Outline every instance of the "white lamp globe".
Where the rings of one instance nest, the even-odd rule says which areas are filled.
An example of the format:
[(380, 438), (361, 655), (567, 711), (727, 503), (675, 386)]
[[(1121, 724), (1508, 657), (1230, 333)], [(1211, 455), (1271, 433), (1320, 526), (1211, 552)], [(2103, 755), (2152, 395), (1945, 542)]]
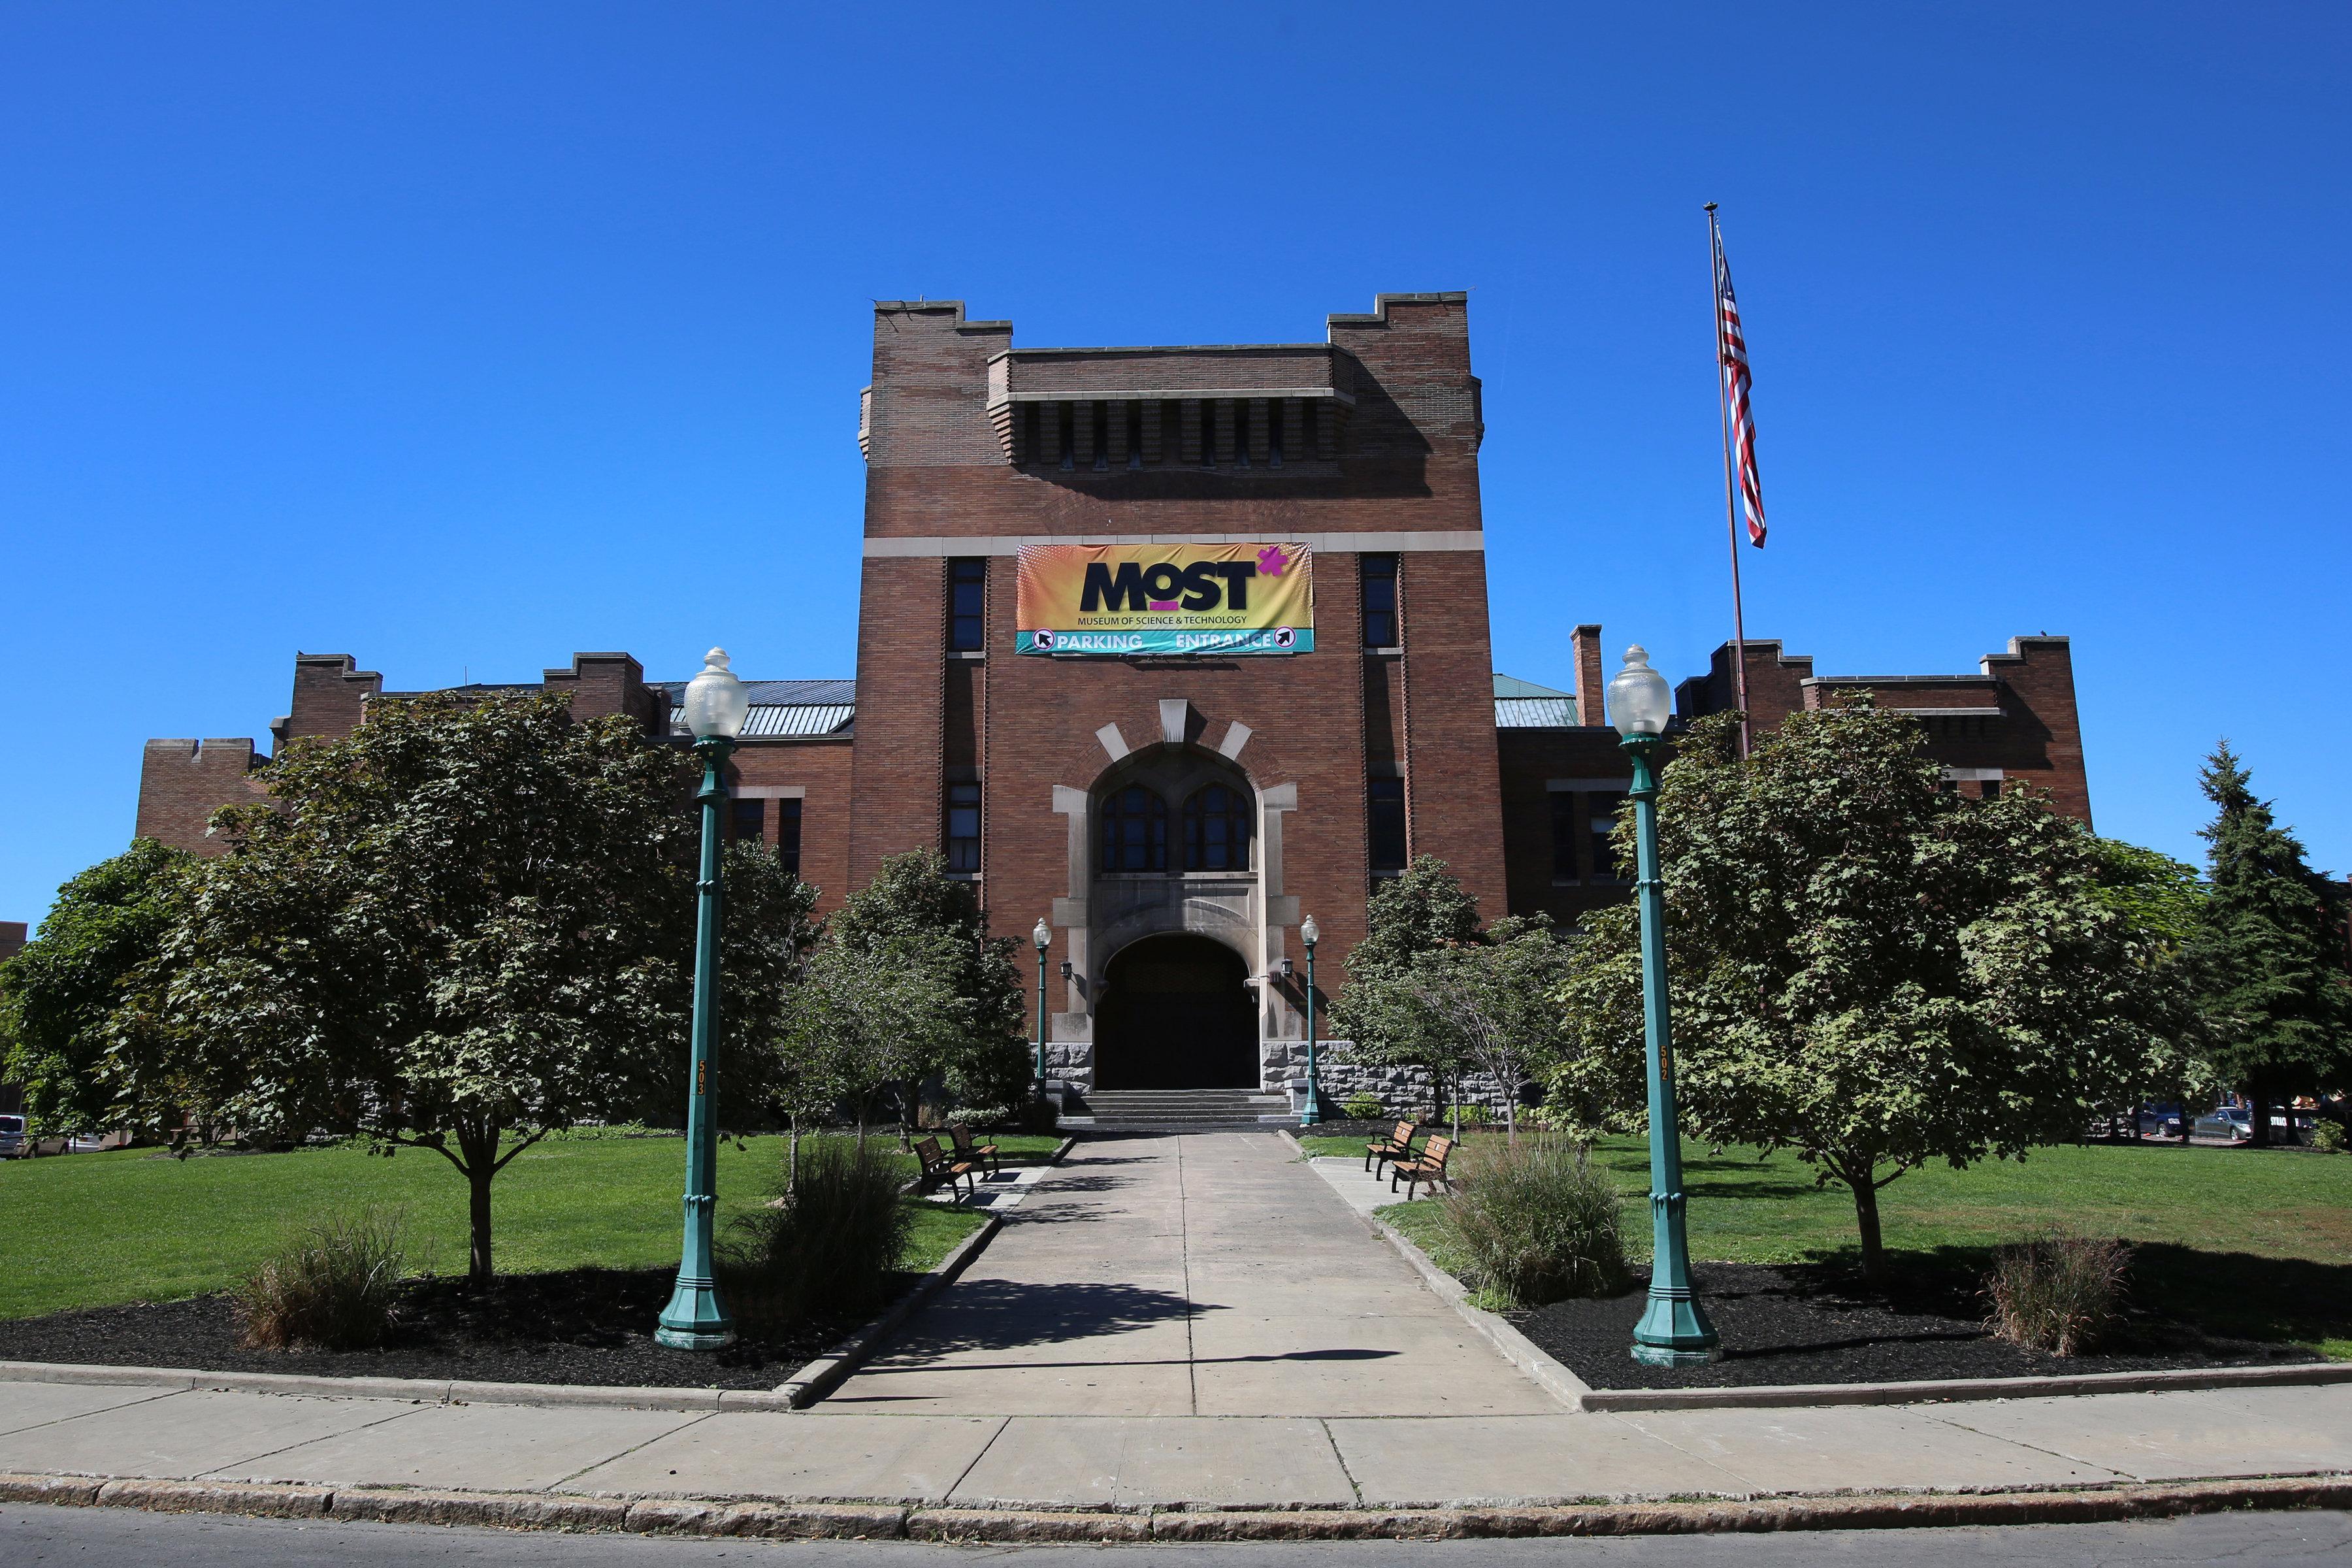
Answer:
[(682, 703), (686, 725), (696, 740), (733, 739), (739, 735), (748, 717), (749, 699), (747, 687), (729, 668), (729, 656), (723, 648), (712, 648), (706, 656), (705, 668), (688, 683)]
[(1607, 689), (1607, 705), (1614, 728), (1624, 737), (1661, 735), (1671, 714), (1671, 695), (1666, 679), (1650, 667), (1646, 651), (1637, 644), (1627, 648), (1623, 667), (1611, 681)]
[(1042, 954), (1049, 948), (1052, 938), (1050, 930), (1045, 921), (1041, 916), (1032, 931), (1032, 939), (1036, 950)]
[(1319, 926), (1310, 914), (1302, 924), (1301, 935), (1304, 944), (1310, 950), (1316, 946), (1319, 940)]

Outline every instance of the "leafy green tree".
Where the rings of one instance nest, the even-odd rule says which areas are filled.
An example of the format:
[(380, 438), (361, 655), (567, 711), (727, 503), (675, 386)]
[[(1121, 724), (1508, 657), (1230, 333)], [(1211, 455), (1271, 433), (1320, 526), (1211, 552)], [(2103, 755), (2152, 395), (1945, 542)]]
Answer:
[(2272, 1142), (2267, 1108), (2283, 1096), (2339, 1079), (2352, 1060), (2352, 978), (2346, 967), (2345, 902), (2341, 888), (2310, 869), (2304, 847), (2291, 831), (2277, 825), (2272, 805), (2252, 795), (2249, 771), (2224, 741), (2210, 757), (2200, 782), (2217, 816), (2201, 833), (2208, 842), (2210, 889), (2197, 944), (2213, 989), (2216, 1034), (2212, 1062), (2224, 1081), (2242, 1087), (2255, 1106), (2252, 1140), (2259, 1146)]
[(812, 1062), (829, 1061), (836, 1081), (863, 1101), (886, 1093), (895, 1106), (903, 1131), (914, 1126), (922, 1084), (937, 1076), (959, 1101), (984, 1105), (1010, 1104), (1026, 1093), (1029, 1066), (1023, 1029), (1025, 1006), (1013, 961), (1014, 939), (988, 937), (971, 884), (951, 879), (938, 850), (920, 850), (887, 858), (874, 879), (833, 915), (811, 959), (793, 1037)]
[(1377, 1037), (1411, 1040), (1421, 1053), (1493, 1079), (1507, 1094), (1504, 1110), (1507, 1136), (1517, 1142), (1517, 1089), (1545, 1074), (1557, 1062), (1560, 1040), (1557, 994), (1566, 979), (1567, 952), (1544, 919), (1507, 918), (1472, 941), (1452, 939), (1412, 955), (1402, 966), (1374, 965), (1364, 980), (1351, 982), (1349, 994), (1357, 1016)]
[(152, 839), (137, 839), (126, 851), (80, 872), (64, 885), (34, 941), (0, 967), (0, 1077), (23, 1085), (27, 1115), (38, 1131), (52, 1132), (105, 1126), (110, 1122), (113, 1099), (98, 1076), (107, 1047), (107, 1026), (136, 971), (148, 961), (179, 913), (187, 855)]
[[(119, 1014), (106, 1073), (125, 1106), (154, 1111), (179, 1098), (247, 1131), (356, 1132), (387, 1153), (421, 1147), (447, 1159), (469, 1184), (472, 1277), (492, 1273), (491, 1182), (524, 1149), (552, 1131), (642, 1106), (653, 1087), (677, 1079), (690, 1005), (695, 819), (688, 805), (694, 769), (681, 750), (650, 744), (626, 718), (575, 721), (564, 695), (475, 699), (453, 693), (370, 703), (365, 721), (346, 740), (295, 742), (265, 772), (272, 803), (217, 814), (232, 849), (190, 873), (188, 903), (131, 1005)], [(770, 907), (730, 923), (735, 1005), (723, 1027), (754, 1040), (772, 1034), (782, 1005), (776, 910), (807, 904), (754, 876), (746, 894)]]
[[(2149, 962), (2149, 939), (2101, 897), (2088, 834), (2023, 790), (1980, 801), (1945, 792), (1914, 720), (1863, 703), (1791, 716), (1741, 762), (1728, 715), (1695, 725), (1662, 778), (1659, 822), (1679, 1096), (1690, 1131), (1710, 1141), (1788, 1148), (1853, 1194), (1865, 1275), (1885, 1277), (1877, 1194), (1921, 1163), (2022, 1156), (2031, 1144), (2074, 1135), (2095, 1110), (2144, 1076), (2147, 1056), (2179, 1033), (2191, 1005), (2186, 988)], [(1623, 907), (1592, 917), (1562, 993), (1568, 1048), (1551, 1083), (1555, 1108), (1569, 1121), (1642, 1124), (1643, 1061), (1637, 915)], [(1628, 813), (1619, 852), (1632, 858)]]
[[(2089, 840), (2096, 894), (2139, 931), (2142, 965), (2165, 972), (2163, 984), (2170, 990), (2183, 986), (2201, 994), (2208, 986), (2200, 944), (2209, 894), (2196, 868), (2158, 851), (2116, 839), (2092, 837)], [(2194, 1106), (2213, 1093), (2217, 1081), (2210, 1065), (2210, 1020), (2201, 1007), (2184, 1019), (2181, 1033), (2150, 1049), (2136, 1095), (2140, 1100), (2169, 1100), (2181, 1106), (2180, 1142), (2189, 1142)]]
[(1442, 859), (1425, 855), (1415, 858), (1400, 875), (1381, 881), (1367, 904), (1367, 936), (1349, 952), (1345, 963), (1346, 984), (1330, 1005), (1330, 1024), (1348, 1042), (1350, 1058), (1376, 1066), (1418, 1068), (1428, 1073), (1439, 1106), (1458, 1099), (1458, 1082), (1466, 1067), (1460, 1036), (1415, 1001), (1411, 977), (1416, 958), (1441, 949), (1483, 943), (1486, 934), (1475, 897), (1464, 889)]

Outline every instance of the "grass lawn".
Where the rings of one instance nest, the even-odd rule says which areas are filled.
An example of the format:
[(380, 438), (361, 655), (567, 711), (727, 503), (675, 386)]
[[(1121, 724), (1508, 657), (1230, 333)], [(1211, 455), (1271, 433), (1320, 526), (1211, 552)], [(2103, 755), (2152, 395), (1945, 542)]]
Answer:
[[(271, 1155), (157, 1160), (136, 1150), (0, 1163), (0, 1318), (200, 1294), (226, 1288), (304, 1224), (337, 1209), (373, 1205), (405, 1214), (413, 1268), (462, 1274), (467, 1262), (467, 1184), (446, 1160), (424, 1150), (406, 1150), (388, 1160), (343, 1147)], [(590, 1267), (636, 1268), (673, 1265), (679, 1251), (684, 1144), (678, 1138), (550, 1139), (520, 1154), (493, 1184), (494, 1261), (502, 1273)], [(719, 1146), (719, 1225), (755, 1205), (780, 1187), (785, 1141), (769, 1136)], [(971, 1213), (919, 1202), (914, 1238), (903, 1267), (925, 1270), (982, 1220)], [(1007, 1158), (1048, 1155), (1060, 1142), (1053, 1135), (994, 1137)]]
[[(2134, 1241), (2136, 1286), (2144, 1302), (2189, 1315), (2221, 1331), (2313, 1344), (2333, 1357), (2352, 1359), (2352, 1158), (2289, 1151), (2089, 1145), (2037, 1149), (2024, 1162), (1987, 1162), (1959, 1172), (1936, 1163), (1906, 1174), (1880, 1193), (1885, 1241), (1891, 1251), (1974, 1268), (1984, 1250), (2050, 1222)], [(1764, 1263), (1836, 1259), (1855, 1250), (1852, 1197), (1843, 1187), (1816, 1188), (1810, 1169), (1789, 1155), (1685, 1144), (1689, 1243), (1696, 1258)], [(1629, 1199), (1625, 1235), (1636, 1260), (1648, 1258), (1647, 1144), (1633, 1137), (1603, 1139), (1597, 1154)], [(1361, 1157), (1362, 1140), (1302, 1139), (1311, 1152)], [(1398, 1224), (1420, 1242), (1431, 1216), (1418, 1211)]]

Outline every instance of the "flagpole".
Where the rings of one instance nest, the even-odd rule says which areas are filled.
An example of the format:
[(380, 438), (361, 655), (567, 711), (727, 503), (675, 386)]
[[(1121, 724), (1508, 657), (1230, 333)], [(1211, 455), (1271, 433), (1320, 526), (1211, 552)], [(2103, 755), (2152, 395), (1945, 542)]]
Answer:
[(1740, 711), (1738, 752), (1743, 761), (1749, 753), (1750, 739), (1738, 535), (1723, 335), (1723, 311), (1720, 279), (1721, 242), (1716, 216), (1717, 203), (1705, 204), (1710, 233), (1710, 283), (1717, 344), (1719, 426), (1722, 442), (1725, 499), (1735, 615), (1734, 663), (1736, 701)]

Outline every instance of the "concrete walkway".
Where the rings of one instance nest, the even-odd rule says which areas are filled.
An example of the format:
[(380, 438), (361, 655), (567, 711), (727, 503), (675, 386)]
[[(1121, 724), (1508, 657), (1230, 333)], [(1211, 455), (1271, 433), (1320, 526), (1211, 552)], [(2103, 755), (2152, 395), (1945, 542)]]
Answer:
[(1217, 1132), (1090, 1139), (1039, 1183), (989, 1247), (955, 1285), (909, 1323), (894, 1345), (825, 1402), (824, 1412), (1123, 1416), (1198, 1415), (1319, 1416), (1549, 1415), (1560, 1406), (1493, 1352), (1279, 1138), (1255, 1132)]
[(1415, 1507), (1895, 1491), (1977, 1491), (2352, 1471), (2352, 1385), (2105, 1395), (1959, 1405), (1444, 1417), (990, 1416), (692, 1412), (476, 1405), (26, 1383), (0, 1383), (0, 1474), (71, 1475), (622, 1497), (1134, 1508)]

